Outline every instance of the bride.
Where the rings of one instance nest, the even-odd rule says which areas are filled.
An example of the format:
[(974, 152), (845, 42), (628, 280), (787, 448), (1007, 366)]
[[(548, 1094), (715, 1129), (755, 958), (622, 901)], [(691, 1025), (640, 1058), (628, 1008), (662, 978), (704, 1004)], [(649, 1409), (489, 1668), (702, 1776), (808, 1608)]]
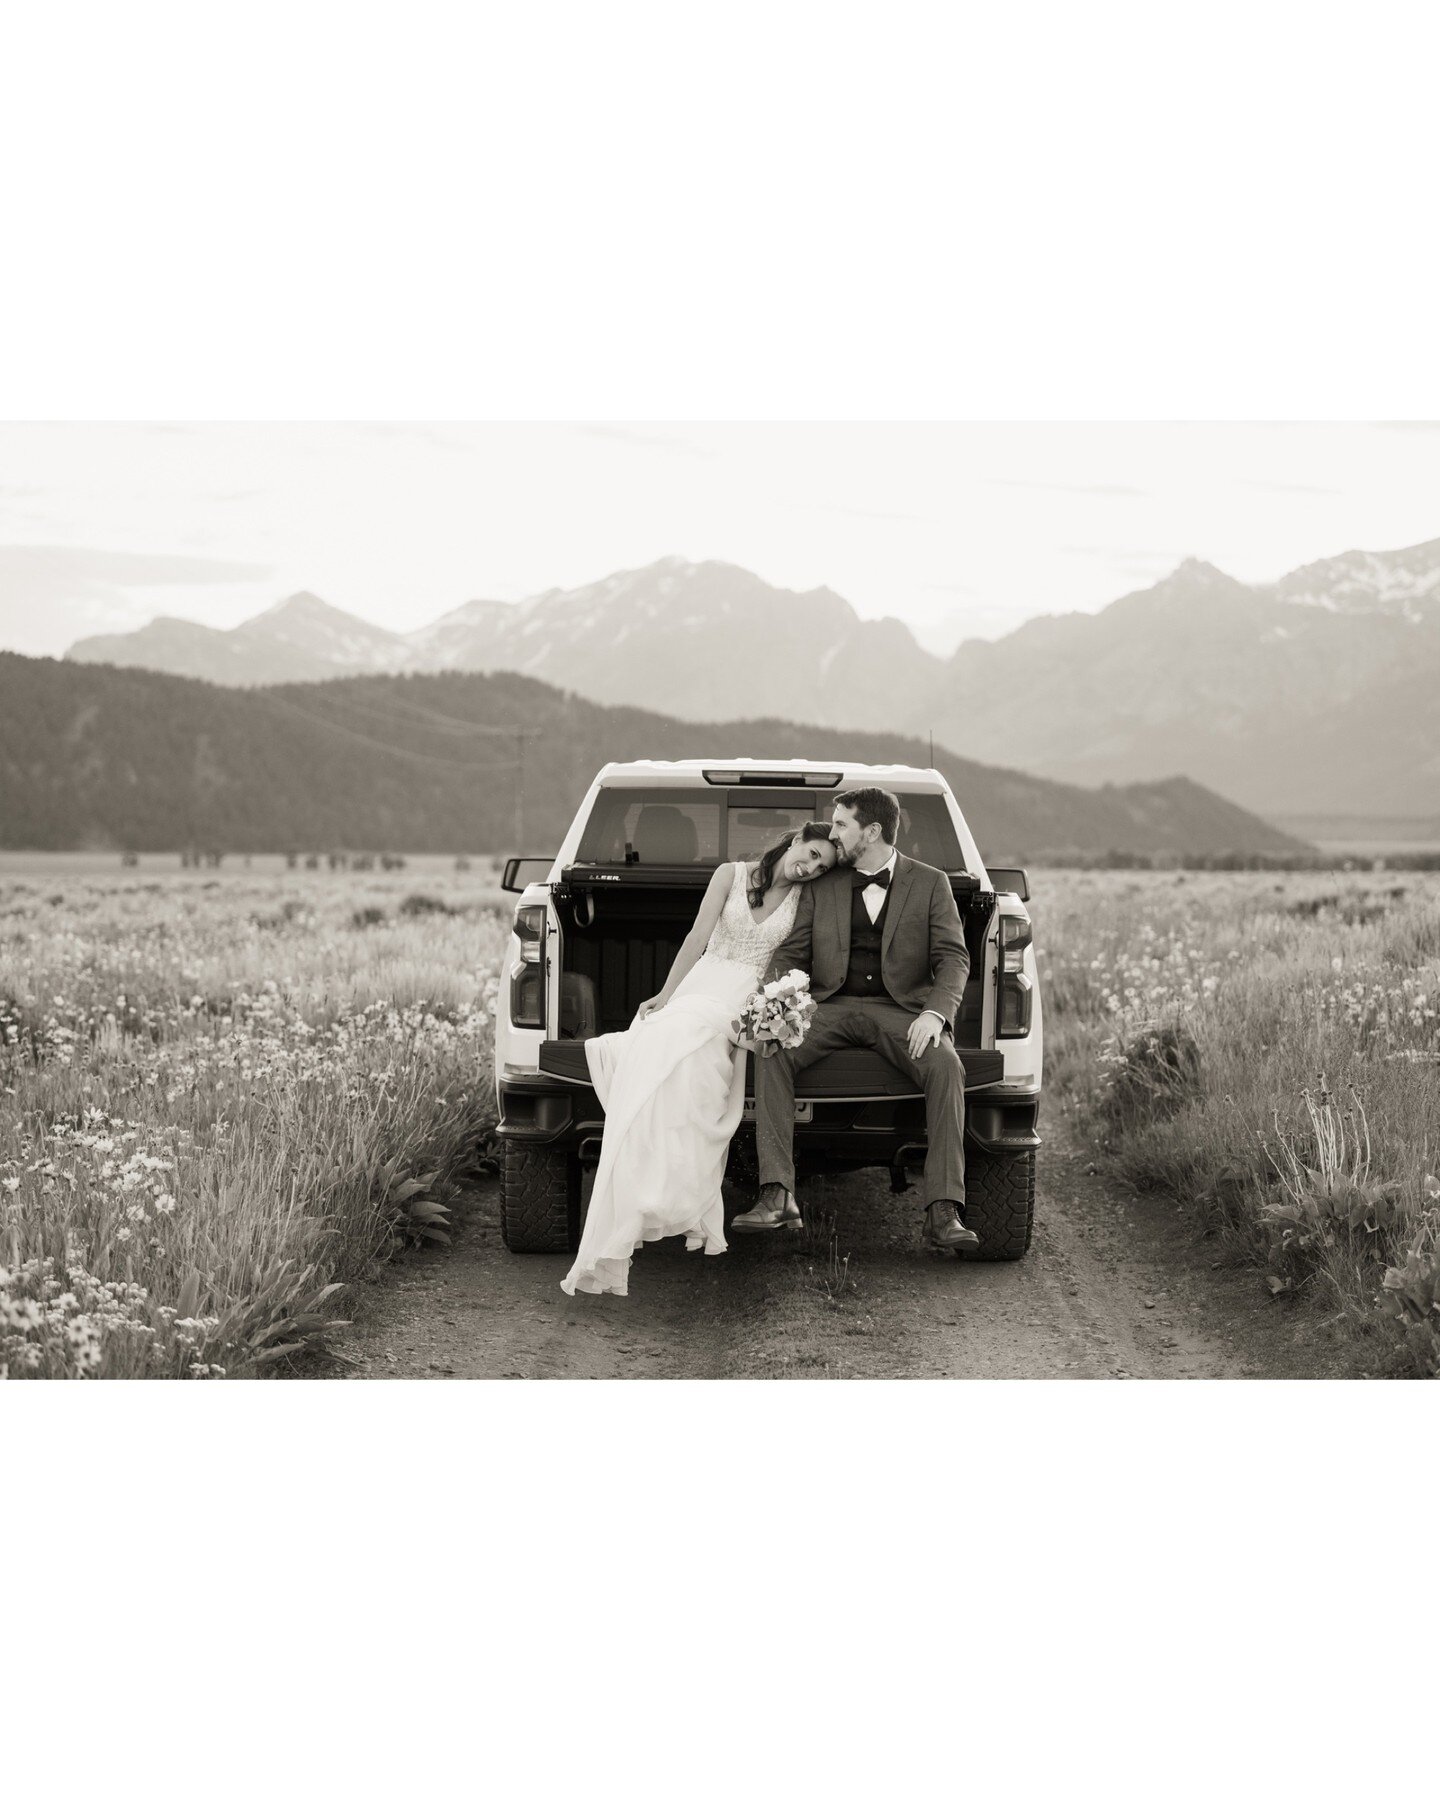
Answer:
[(567, 1292), (627, 1294), (631, 1254), (644, 1242), (684, 1233), (687, 1249), (718, 1255), (726, 1249), (721, 1186), (731, 1140), (743, 1111), (745, 1059), (732, 1030), (738, 1013), (790, 932), (801, 887), (834, 867), (838, 857), (828, 822), (808, 821), (754, 861), (720, 865), (713, 875), (696, 919), (659, 994), (641, 1004), (629, 1029), (591, 1038), (584, 1044), (590, 1073), (606, 1114), (601, 1150), (576, 1263), (560, 1285)]

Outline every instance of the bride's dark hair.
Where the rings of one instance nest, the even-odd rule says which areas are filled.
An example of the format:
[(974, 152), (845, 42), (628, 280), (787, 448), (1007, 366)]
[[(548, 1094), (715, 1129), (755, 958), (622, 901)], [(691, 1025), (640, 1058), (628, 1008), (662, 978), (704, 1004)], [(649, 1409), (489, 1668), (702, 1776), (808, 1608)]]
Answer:
[(804, 842), (831, 841), (831, 828), (830, 823), (812, 819), (804, 822), (798, 831), (789, 831), (775, 844), (763, 853), (753, 878), (747, 878), (747, 894), (751, 908), (758, 909), (763, 903), (764, 897), (773, 884), (775, 868), (785, 853), (793, 844), (797, 836)]

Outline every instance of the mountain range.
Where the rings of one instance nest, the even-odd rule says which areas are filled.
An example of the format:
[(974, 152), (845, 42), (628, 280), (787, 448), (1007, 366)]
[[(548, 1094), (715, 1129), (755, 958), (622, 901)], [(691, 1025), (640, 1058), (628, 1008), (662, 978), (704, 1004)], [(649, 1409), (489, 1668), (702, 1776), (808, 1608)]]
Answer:
[(229, 686), (252, 686), (321, 679), (365, 671), (391, 670), (418, 665), (400, 636), (348, 614), (308, 592), (297, 593), (232, 629), (219, 629), (176, 617), (160, 616), (133, 632), (80, 639), (66, 654), (69, 660), (144, 668), (201, 679)]
[(831, 589), (780, 590), (736, 565), (671, 558), (573, 590), (549, 590), (517, 603), (475, 599), (417, 631), (399, 635), (361, 621), (305, 592), (228, 631), (162, 618), (131, 634), (80, 640), (69, 659), (153, 668), (230, 685), (256, 685), (377, 671), (463, 670), (523, 673), (602, 703), (650, 707), (689, 721), (764, 715), (841, 728), (879, 716), (894, 729), (933, 736), (958, 754), (1085, 786), (1183, 774), (1242, 806), (1268, 815), (1355, 814), (1370, 818), (1440, 811), (1440, 539), (1390, 553), (1351, 552), (1306, 566), (1267, 586), (1244, 584), (1198, 558), (1096, 613), (1044, 613), (997, 641), (967, 640), (947, 659), (926, 651), (898, 619), (863, 619)]
[[(376, 675), (243, 689), (163, 674), (0, 653), (0, 848), (267, 851), (384, 850), (552, 853), (596, 770), (609, 760), (727, 756), (835, 758), (927, 765), (929, 745), (898, 733), (835, 728), (764, 718), (701, 724), (630, 707), (605, 707), (514, 672)], [(1308, 847), (1185, 778), (1088, 790), (957, 757), (937, 746), (933, 762), (950, 780), (987, 859), (997, 865), (1121, 856), (1303, 855)]]

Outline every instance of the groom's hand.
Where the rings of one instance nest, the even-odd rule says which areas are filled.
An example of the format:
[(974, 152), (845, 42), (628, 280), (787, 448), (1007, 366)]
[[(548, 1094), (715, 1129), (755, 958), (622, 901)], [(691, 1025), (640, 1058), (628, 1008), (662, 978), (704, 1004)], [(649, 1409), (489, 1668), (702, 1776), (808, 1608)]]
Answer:
[(932, 1012), (925, 1012), (918, 1016), (911, 1025), (908, 1035), (908, 1046), (910, 1055), (918, 1060), (939, 1041), (943, 1033), (943, 1024), (939, 1016)]

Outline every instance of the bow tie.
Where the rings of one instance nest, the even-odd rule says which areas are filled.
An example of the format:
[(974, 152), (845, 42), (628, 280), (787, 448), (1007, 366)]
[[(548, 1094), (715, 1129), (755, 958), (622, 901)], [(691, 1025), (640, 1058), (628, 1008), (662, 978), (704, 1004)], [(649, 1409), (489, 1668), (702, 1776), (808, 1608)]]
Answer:
[(863, 889), (874, 884), (886, 889), (890, 884), (892, 871), (888, 867), (876, 873), (866, 873), (857, 870), (853, 872), (854, 887)]

